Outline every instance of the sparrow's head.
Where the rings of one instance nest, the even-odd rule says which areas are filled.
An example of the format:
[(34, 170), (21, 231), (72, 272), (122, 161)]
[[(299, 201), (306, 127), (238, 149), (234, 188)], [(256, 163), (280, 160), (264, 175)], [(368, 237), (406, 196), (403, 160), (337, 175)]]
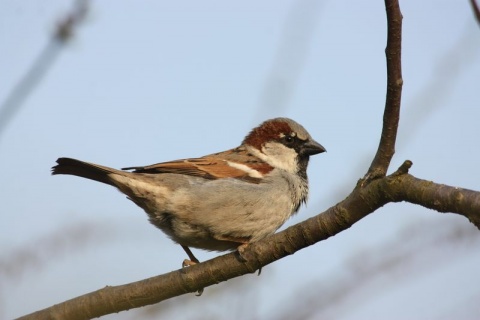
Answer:
[(321, 153), (327, 150), (312, 138), (308, 132), (299, 123), (287, 118), (275, 118), (264, 122), (259, 126), (253, 129), (245, 138), (241, 144), (245, 146), (255, 155), (273, 167), (285, 170), (291, 173), (295, 173), (305, 174), (310, 156)]

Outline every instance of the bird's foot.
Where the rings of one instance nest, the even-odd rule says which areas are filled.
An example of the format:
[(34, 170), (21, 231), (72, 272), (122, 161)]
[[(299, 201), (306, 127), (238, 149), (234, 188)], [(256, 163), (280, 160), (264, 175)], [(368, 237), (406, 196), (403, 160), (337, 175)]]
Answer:
[[(248, 262), (248, 259), (245, 254), (245, 250), (248, 246), (248, 243), (244, 243), (237, 247), (237, 251), (238, 255), (240, 261), (246, 263), (244, 262)], [(258, 276), (261, 274), (262, 268), (261, 266), (258, 270)]]

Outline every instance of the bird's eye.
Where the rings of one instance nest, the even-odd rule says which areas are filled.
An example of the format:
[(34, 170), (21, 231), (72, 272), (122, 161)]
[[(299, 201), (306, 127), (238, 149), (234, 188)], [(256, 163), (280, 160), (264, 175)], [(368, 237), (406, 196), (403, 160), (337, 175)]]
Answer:
[(288, 135), (287, 134), (284, 138), (285, 142), (290, 143), (291, 143), (295, 140), (294, 139), (292, 136)]

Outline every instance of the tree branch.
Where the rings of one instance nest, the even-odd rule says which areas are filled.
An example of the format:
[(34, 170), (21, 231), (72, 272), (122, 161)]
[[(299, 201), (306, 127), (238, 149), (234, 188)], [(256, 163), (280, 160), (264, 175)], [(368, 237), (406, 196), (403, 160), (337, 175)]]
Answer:
[(476, 4), (476, 0), (470, 0), (470, 1), (472, 8), (474, 14), (477, 22), (478, 23), (480, 24), (480, 9), (477, 3)]
[(385, 0), (388, 25), (388, 30), (386, 51), (387, 69), (387, 90), (386, 101), (383, 119), (383, 127), (380, 142), (375, 156), (366, 175), (367, 180), (378, 178), (386, 175), (390, 163), (395, 151), (395, 144), (398, 126), (403, 82), (401, 68), (401, 64), (402, 16), (399, 5), (398, 0)]
[(398, 189), (393, 189), (396, 201), (405, 201), (423, 206), (424, 207), (435, 210), (439, 212), (447, 212), (459, 214), (464, 216), (480, 230), (480, 193), (476, 191), (439, 184), (430, 181), (419, 179), (411, 175), (407, 174), (401, 176), (398, 181), (391, 181), (388, 183), (399, 183)]
[(73, 9), (59, 22), (53, 35), (45, 47), (34, 61), (26, 73), (22, 76), (20, 80), (7, 95), (6, 100), (0, 104), (0, 137), (10, 121), (20, 109), (23, 103), (36, 86), (44, 77), (55, 61), (66, 42), (73, 36), (75, 28), (83, 21), (88, 11), (88, 0), (77, 0)]
[(242, 260), (236, 252), (224, 255), (196, 265), (140, 281), (124, 285), (107, 287), (36, 312), (18, 319), (89, 319), (112, 313), (157, 303), (170, 298), (199, 290), (218, 283), (253, 272), (271, 263), (350, 228), (355, 223), (389, 202), (409, 201), (442, 212), (453, 212), (465, 216), (480, 229), (480, 192), (438, 184), (416, 178), (407, 172), (412, 162), (406, 161), (398, 170), (389, 176), (374, 180), (366, 186), (358, 185), (346, 199), (322, 213), (263, 240), (251, 244), (242, 250)]

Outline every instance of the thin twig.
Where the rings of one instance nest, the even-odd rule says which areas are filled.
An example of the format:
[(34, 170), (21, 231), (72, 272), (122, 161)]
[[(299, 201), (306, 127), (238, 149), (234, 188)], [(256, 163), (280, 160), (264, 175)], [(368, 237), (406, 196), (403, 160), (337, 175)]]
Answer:
[(395, 151), (395, 144), (398, 127), (402, 88), (403, 83), (401, 67), (402, 16), (399, 5), (398, 0), (385, 0), (386, 9), (388, 24), (388, 31), (386, 51), (387, 71), (387, 90), (386, 101), (383, 120), (383, 127), (379, 146), (376, 154), (367, 173), (367, 180), (385, 176)]
[(480, 24), (480, 9), (477, 3), (476, 4), (476, 0), (470, 0), (471, 5), (476, 19), (478, 24)]
[(84, 18), (87, 12), (88, 6), (87, 0), (77, 0), (74, 7), (70, 13), (62, 20), (58, 24), (55, 32), (45, 47), (34, 61), (31, 66), (16, 85), (13, 88), (0, 107), (0, 138), (2, 133), (6, 128), (9, 123), (20, 109), (23, 102), (27, 99), (29, 95), (43, 78), (56, 60), (63, 46), (72, 36), (75, 28)]

